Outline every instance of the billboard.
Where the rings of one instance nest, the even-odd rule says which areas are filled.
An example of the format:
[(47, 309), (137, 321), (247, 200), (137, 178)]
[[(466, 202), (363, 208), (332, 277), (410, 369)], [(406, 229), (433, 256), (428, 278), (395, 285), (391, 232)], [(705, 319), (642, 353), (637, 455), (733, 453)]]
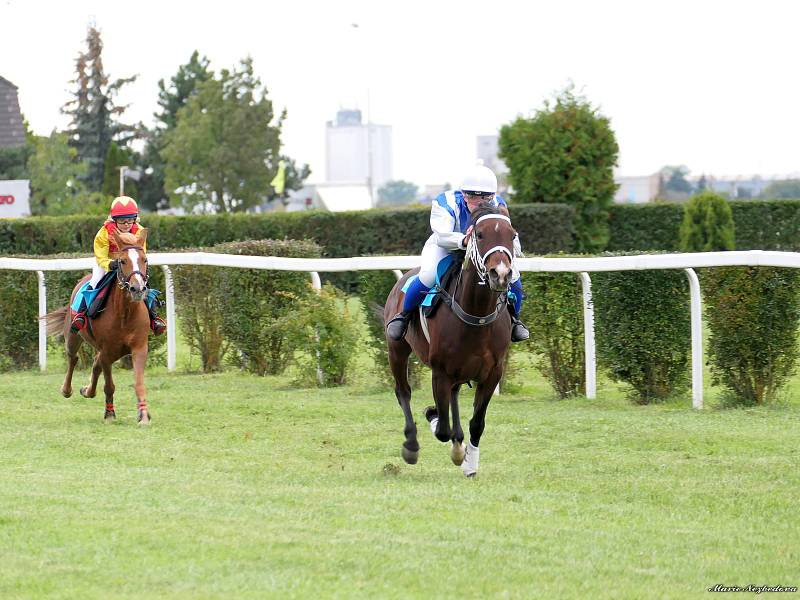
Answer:
[(30, 194), (29, 187), (29, 180), (0, 180), (0, 218), (19, 217), (30, 216), (29, 198)]

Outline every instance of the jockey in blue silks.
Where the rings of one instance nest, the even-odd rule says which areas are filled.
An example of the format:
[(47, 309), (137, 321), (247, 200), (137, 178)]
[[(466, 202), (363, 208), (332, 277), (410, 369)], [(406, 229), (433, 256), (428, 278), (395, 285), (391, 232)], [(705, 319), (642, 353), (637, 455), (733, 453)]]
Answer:
[[(450, 252), (465, 248), (471, 230), (470, 226), (471, 214), (481, 203), (489, 203), (497, 207), (507, 214), (507, 204), (497, 193), (497, 178), (490, 169), (482, 165), (477, 165), (465, 176), (460, 189), (443, 192), (432, 202), (430, 222), (433, 233), (426, 242), (421, 255), (421, 266), (419, 274), (410, 281), (405, 294), (402, 311), (387, 323), (387, 335), (395, 341), (404, 338), (410, 319), (435, 283), (438, 265)], [(515, 267), (510, 290), (515, 298), (512, 314), (512, 342), (527, 340), (530, 333), (519, 318), (523, 295), (520, 274)], [(521, 255), (521, 247), (517, 236), (514, 241), (514, 255)]]

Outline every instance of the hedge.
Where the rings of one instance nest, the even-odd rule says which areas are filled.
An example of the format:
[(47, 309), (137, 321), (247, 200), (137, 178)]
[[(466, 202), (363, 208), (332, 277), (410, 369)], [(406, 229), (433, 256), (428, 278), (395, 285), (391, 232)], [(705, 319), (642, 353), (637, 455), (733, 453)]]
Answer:
[[(638, 205), (614, 205), (610, 210), (611, 237), (607, 251), (678, 251), (681, 226), (685, 203), (653, 203)], [(735, 246), (737, 250), (749, 250), (754, 249), (792, 251), (800, 250), (800, 200), (730, 200), (735, 226)]]

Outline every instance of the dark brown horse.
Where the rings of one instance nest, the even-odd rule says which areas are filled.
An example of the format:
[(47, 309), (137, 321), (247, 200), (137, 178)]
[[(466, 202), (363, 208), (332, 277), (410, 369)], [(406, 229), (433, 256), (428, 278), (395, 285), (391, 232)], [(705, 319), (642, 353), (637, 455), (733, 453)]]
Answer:
[[(514, 229), (505, 213), (489, 205), (481, 205), (472, 215), (472, 231), (467, 247), (464, 268), (443, 296), (446, 306), (440, 306), (432, 317), (424, 324), (419, 313), (412, 319), (404, 339), (393, 341), (387, 337), (390, 366), (396, 383), (395, 394), (405, 416), (405, 440), (402, 450), (403, 459), (411, 465), (417, 462), (419, 449), (416, 424), (412, 416), (410, 403), (411, 391), (408, 379), (408, 360), (412, 350), (432, 371), (432, 385), (435, 405), (426, 409), (426, 417), (436, 438), (442, 442), (452, 441), (451, 458), (456, 465), (461, 465), (466, 476), (474, 476), (478, 469), (478, 447), (485, 425), (485, 415), (491, 397), (503, 374), (504, 361), (511, 339), (511, 319), (506, 303), (508, 290), (512, 277)], [(475, 394), (473, 415), (469, 423), (470, 443), (464, 447), (464, 436), (459, 417), (458, 395), (461, 386), (472, 381), (477, 383)], [(402, 309), (403, 295), (402, 288), (407, 280), (419, 271), (415, 269), (405, 274), (392, 289), (384, 309), (384, 324)]]
[[(141, 228), (136, 235), (114, 231), (114, 240), (120, 251), (110, 256), (119, 260), (116, 284), (112, 283), (105, 309), (95, 318), (90, 320), (86, 328), (74, 334), (70, 329), (71, 321), (69, 305), (46, 315), (48, 335), (64, 335), (68, 361), (66, 376), (60, 392), (65, 397), (72, 396), (72, 377), (78, 358), (78, 350), (84, 340), (97, 350), (92, 369), (91, 379), (88, 386), (80, 388), (81, 396), (88, 398), (95, 397), (100, 371), (104, 374), (105, 420), (116, 419), (113, 399), (115, 388), (112, 376), (112, 364), (123, 356), (131, 354), (135, 377), (135, 389), (138, 405), (138, 422), (143, 425), (149, 424), (151, 419), (145, 395), (144, 372), (148, 351), (148, 337), (150, 329), (150, 317), (144, 300), (147, 293), (148, 267), (144, 246), (147, 232)], [(71, 303), (83, 283), (88, 280), (86, 275), (73, 289)]]

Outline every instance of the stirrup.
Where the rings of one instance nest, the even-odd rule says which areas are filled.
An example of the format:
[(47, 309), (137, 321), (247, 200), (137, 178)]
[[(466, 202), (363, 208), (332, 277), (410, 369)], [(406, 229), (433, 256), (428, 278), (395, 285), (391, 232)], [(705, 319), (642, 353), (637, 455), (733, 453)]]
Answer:
[(406, 312), (404, 311), (397, 314), (387, 323), (386, 328), (387, 334), (392, 340), (397, 341), (403, 339), (407, 330), (408, 324), (413, 313), (410, 311)]

